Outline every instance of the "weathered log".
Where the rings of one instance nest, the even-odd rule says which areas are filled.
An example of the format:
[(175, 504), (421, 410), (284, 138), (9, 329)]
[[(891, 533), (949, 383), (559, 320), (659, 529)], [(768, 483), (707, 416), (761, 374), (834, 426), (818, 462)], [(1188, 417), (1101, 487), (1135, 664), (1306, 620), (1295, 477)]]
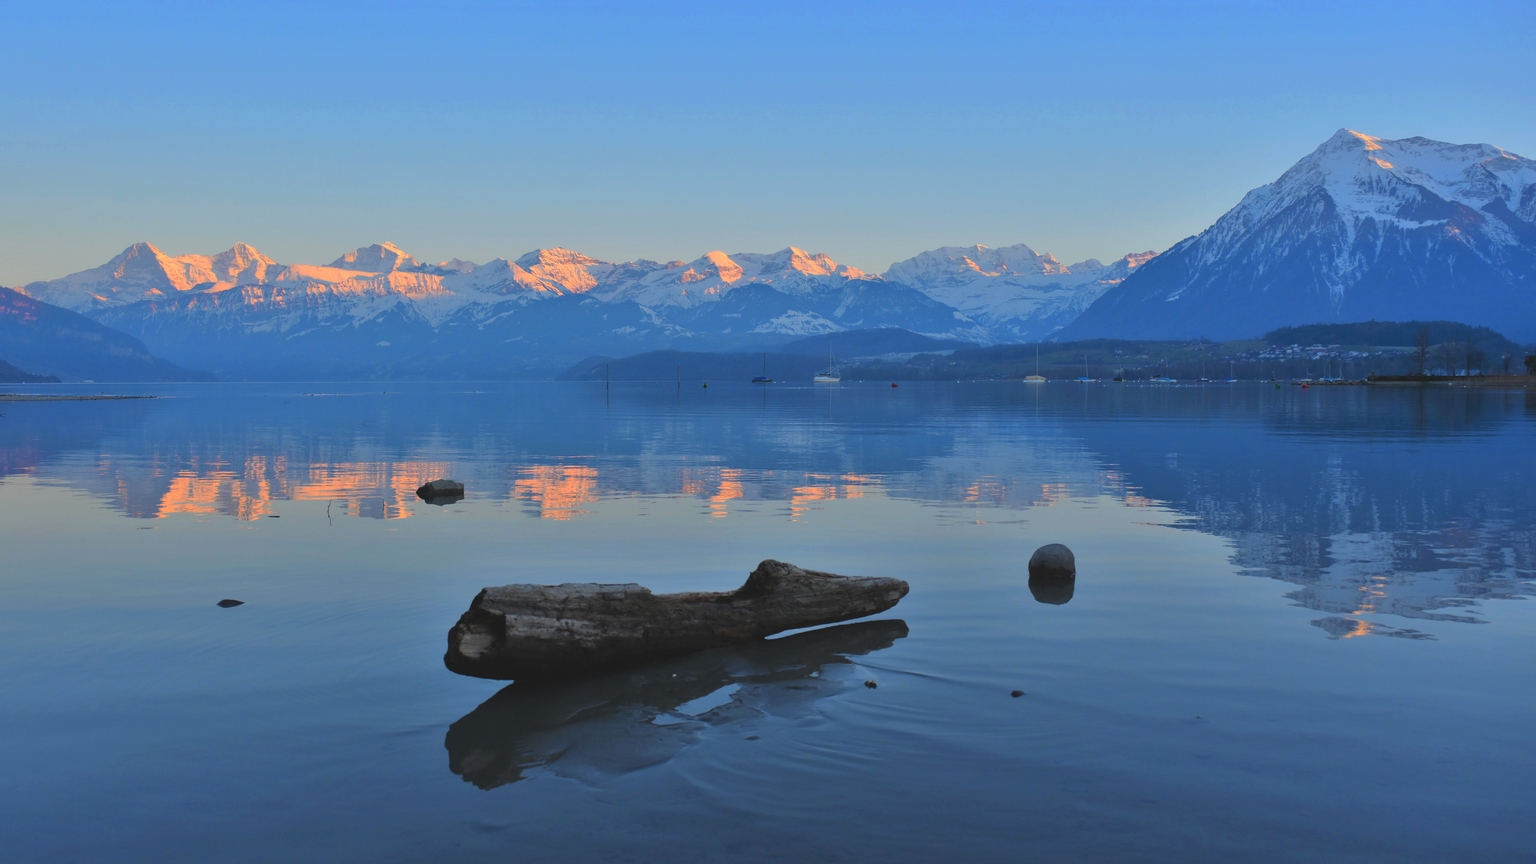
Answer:
[(456, 673), (489, 679), (528, 680), (559, 678), (623, 668), (717, 647), (754, 641), (787, 630), (850, 620), (881, 612), (894, 606), (910, 589), (904, 580), (882, 577), (849, 577), (809, 570), (765, 559), (738, 590), (720, 593), (702, 592), (656, 595), (638, 584), (569, 583), (555, 586), (512, 585), (483, 589), (449, 633), (445, 665)]

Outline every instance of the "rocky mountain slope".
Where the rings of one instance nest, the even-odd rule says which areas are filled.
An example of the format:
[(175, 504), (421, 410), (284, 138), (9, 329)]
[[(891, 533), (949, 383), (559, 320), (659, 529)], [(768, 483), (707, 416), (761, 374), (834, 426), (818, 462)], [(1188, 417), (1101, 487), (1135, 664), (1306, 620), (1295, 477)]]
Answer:
[(1059, 335), (1063, 338), (1244, 338), (1286, 325), (1370, 320), (1445, 319), (1495, 327), (1517, 339), (1536, 340), (1536, 163), (1488, 144), (1456, 145), (1419, 138), (1389, 140), (1342, 129), (1271, 184), (1254, 190), (1207, 230), (1172, 247), (1105, 293)]

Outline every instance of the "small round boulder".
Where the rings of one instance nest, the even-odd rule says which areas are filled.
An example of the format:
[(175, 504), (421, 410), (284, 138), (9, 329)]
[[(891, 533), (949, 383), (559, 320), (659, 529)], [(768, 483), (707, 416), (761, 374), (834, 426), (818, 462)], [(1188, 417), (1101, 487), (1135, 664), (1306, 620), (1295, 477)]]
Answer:
[(1066, 545), (1053, 543), (1038, 548), (1033, 554), (1028, 565), (1030, 579), (1075, 579), (1075, 559), (1071, 550)]

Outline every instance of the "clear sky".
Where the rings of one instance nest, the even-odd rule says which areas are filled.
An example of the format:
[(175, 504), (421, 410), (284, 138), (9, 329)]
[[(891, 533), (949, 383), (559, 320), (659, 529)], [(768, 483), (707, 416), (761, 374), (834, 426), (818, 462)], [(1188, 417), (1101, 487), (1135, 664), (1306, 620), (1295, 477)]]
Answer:
[(539, 246), (566, 245), (609, 260), (694, 258), (707, 251), (771, 251), (795, 244), (871, 271), (938, 245), (1027, 243), (1067, 261), (1165, 247), (1206, 227), (1251, 188), (1268, 182), (1342, 126), (1376, 135), (1490, 143), (1536, 157), (1536, 59), (1532, 7), (1517, 2), (1332, 3), (982, 3), (328, 4), (5, 3), (0, 22), (0, 284), (16, 285), (101, 264), (134, 241), (148, 240), (171, 254), (218, 251), (245, 240), (281, 261), (326, 262), (352, 247), (390, 239), (423, 259), (514, 257)]

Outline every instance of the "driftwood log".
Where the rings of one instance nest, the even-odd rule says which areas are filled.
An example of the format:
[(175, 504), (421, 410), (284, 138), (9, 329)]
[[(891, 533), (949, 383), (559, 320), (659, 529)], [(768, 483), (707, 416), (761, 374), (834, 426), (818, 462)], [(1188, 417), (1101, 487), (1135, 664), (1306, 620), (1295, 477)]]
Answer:
[(469, 676), (505, 680), (533, 680), (559, 678), (618, 669), (717, 647), (754, 641), (786, 630), (846, 621), (891, 609), (910, 589), (904, 580), (882, 577), (849, 577), (809, 570), (765, 559), (738, 590), (720, 593), (701, 592), (655, 595), (639, 584), (569, 583), (555, 586), (511, 585), (483, 589), (449, 633), (445, 664), (451, 671)]

